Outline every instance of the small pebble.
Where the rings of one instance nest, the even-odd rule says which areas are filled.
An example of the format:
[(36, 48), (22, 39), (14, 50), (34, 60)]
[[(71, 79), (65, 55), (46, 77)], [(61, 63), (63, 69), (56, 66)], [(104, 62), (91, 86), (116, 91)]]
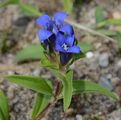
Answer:
[(86, 54), (86, 58), (92, 58), (94, 56), (93, 52), (87, 52)]
[(106, 77), (108, 78), (106, 79), (111, 79), (112, 78), (112, 74), (108, 74)]
[(76, 116), (76, 120), (83, 120), (82, 116), (78, 114)]
[(119, 97), (121, 101), (121, 82), (120, 80), (117, 84), (116, 88), (115, 89), (116, 94), (119, 96)]
[(70, 65), (70, 69), (74, 70), (75, 68), (75, 64), (74, 63)]
[(113, 87), (109, 81), (106, 77), (101, 77), (99, 83), (101, 85), (107, 88), (111, 91), (113, 90)]
[(116, 67), (121, 68), (121, 60), (119, 60), (116, 65)]
[(66, 116), (70, 116), (74, 113), (74, 109), (73, 108), (69, 108), (66, 112)]
[(107, 116), (107, 120), (121, 120), (121, 108), (113, 112)]
[(108, 67), (109, 63), (109, 55), (106, 53), (104, 53), (100, 55), (98, 60), (98, 64), (101, 65), (99, 66), (103, 68)]
[(32, 74), (36, 76), (39, 76), (40, 74), (40, 69), (36, 69), (34, 70), (33, 70)]
[(120, 78), (116, 77), (114, 77), (110, 79), (113, 86), (115, 86), (120, 80)]

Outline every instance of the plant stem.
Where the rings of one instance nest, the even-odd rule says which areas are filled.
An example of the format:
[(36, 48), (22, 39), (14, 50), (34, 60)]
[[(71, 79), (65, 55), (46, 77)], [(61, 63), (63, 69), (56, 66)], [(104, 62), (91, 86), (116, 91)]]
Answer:
[(39, 113), (37, 115), (34, 120), (40, 120), (41, 116), (46, 112), (47, 112), (50, 107), (57, 101), (57, 97), (59, 96), (60, 90), (60, 81), (57, 81), (56, 86), (55, 92), (54, 95), (54, 99), (52, 99), (52, 101), (48, 103), (48, 105)]
[(36, 116), (34, 120), (40, 120), (42, 114), (47, 111), (52, 104), (50, 101), (47, 106)]
[(60, 81), (57, 81), (56, 85), (55, 94), (55, 100), (57, 100), (57, 96), (59, 95), (60, 91)]
[(106, 40), (110, 40), (110, 41), (114, 42), (116, 41), (112, 38), (105, 35), (101, 33), (96, 31), (96, 30), (91, 29), (85, 26), (79, 24), (75, 22), (70, 20), (71, 19), (66, 19), (65, 21), (69, 23), (73, 26), (79, 29), (83, 30), (92, 34), (95, 35), (105, 38)]

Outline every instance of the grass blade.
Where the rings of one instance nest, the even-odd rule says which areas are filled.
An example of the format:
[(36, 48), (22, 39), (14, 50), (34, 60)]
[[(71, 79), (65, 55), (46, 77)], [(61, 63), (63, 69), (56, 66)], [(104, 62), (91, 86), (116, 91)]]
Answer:
[(34, 119), (37, 115), (37, 114), (43, 110), (46, 106), (48, 103), (50, 99), (50, 96), (45, 95), (40, 93), (37, 93), (37, 96), (36, 96), (32, 110), (32, 112), (30, 116), (30, 120), (34, 120)]
[(8, 120), (8, 113), (9, 109), (7, 99), (2, 91), (0, 89), (0, 115), (1, 117), (0, 118), (5, 118), (0, 120)]

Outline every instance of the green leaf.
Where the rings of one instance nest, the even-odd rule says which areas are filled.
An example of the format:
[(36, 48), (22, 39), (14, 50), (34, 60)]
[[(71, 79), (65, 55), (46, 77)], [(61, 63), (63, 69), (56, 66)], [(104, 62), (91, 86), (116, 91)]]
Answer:
[(64, 101), (63, 99), (64, 103), (64, 110), (65, 112), (68, 108), (70, 104), (72, 96), (73, 87), (72, 82), (73, 76), (73, 72), (71, 71), (67, 72), (66, 76), (60, 72), (56, 70), (50, 69), (50, 70), (54, 76), (55, 76), (61, 81), (62, 81), (63, 86), (63, 90), (62, 93), (63, 97)]
[(101, 22), (96, 25), (97, 29), (98, 28), (106, 27), (108, 25), (107, 20), (105, 20)]
[(64, 110), (65, 112), (68, 108), (71, 102), (73, 90), (73, 81), (72, 83), (73, 77), (73, 71), (69, 71), (66, 75), (66, 79), (64, 80), (63, 87), (63, 92), (64, 106)]
[(83, 54), (84, 53), (85, 53), (91, 50), (92, 50), (92, 45), (86, 42), (79, 42), (78, 45), (80, 48)]
[(103, 9), (99, 6), (96, 7), (95, 16), (96, 22), (97, 24), (103, 21), (104, 20)]
[(5, 118), (1, 109), (0, 107), (0, 120), (5, 120)]
[(30, 60), (41, 60), (39, 59), (43, 57), (43, 52), (44, 50), (41, 45), (29, 45), (28, 47), (24, 48), (17, 53), (16, 57), (16, 61), (19, 62)]
[(26, 76), (14, 75), (11, 75), (4, 77), (7, 78), (5, 79), (11, 82), (21, 86), (24, 87), (28, 88), (40, 93), (47, 95), (52, 95), (52, 87), (50, 87), (50, 83), (51, 85), (50, 81), (44, 79), (40, 77), (30, 76)]
[(72, 55), (74, 56), (74, 61), (79, 59), (85, 57), (85, 54), (82, 52), (81, 52), (77, 54)]
[(1, 120), (8, 120), (8, 113), (9, 109), (7, 99), (2, 91), (0, 89), (0, 118), (4, 118), (5, 119), (0, 119)]
[(121, 25), (121, 19), (109, 19), (108, 18), (107, 23), (115, 25)]
[(46, 56), (45, 56), (43, 47), (40, 45), (29, 45), (28, 47), (24, 48), (17, 53), (16, 56), (15, 60), (18, 62), (26, 61), (33, 60), (40, 60), (41, 61), (41, 65), (44, 67), (50, 67), (56, 69), (57, 69), (57, 65), (51, 63)]
[(117, 35), (117, 40), (116, 38), (118, 45), (119, 49), (121, 50), (121, 33), (118, 32)]
[(3, 8), (9, 5), (10, 4), (9, 1), (4, 2), (0, 3), (0, 8)]
[(114, 31), (104, 29), (101, 29), (97, 30), (97, 31), (105, 35), (110, 36), (115, 36), (116, 34), (116, 32)]
[(73, 87), (74, 93), (79, 93), (83, 92), (92, 93), (98, 93), (103, 94), (115, 100), (118, 100), (117, 96), (115, 95), (107, 89), (104, 87), (100, 85), (95, 83), (88, 80), (73, 80)]
[(30, 5), (26, 4), (20, 4), (20, 8), (22, 11), (24, 13), (29, 16), (33, 16), (38, 17), (42, 15), (37, 9)]
[(73, 8), (73, 4), (72, 0), (63, 0), (63, 2), (64, 8), (67, 13), (71, 13)]
[(40, 93), (38, 93), (35, 99), (34, 104), (32, 110), (32, 112), (30, 116), (30, 120), (34, 120), (34, 119), (37, 115), (37, 114), (43, 110), (47, 105), (50, 99), (50, 96), (44, 95)]
[(53, 69), (49, 69), (52, 74), (59, 80), (63, 82), (65, 79), (65, 75), (63, 74), (58, 70)]
[(58, 68), (57, 64), (52, 64), (44, 54), (43, 55), (40, 60), (42, 68), (43, 67), (52, 68), (53, 69), (57, 69)]
[(19, 0), (7, 0), (7, 1), (0, 3), (0, 8), (6, 7), (7, 6), (11, 4), (18, 4), (19, 2)]
[(19, 4), (20, 0), (9, 0), (11, 4)]
[(108, 25), (121, 25), (121, 19), (108, 19), (106, 20), (105, 20), (97, 24), (97, 26), (98, 28), (107, 26)]
[(16, 56), (15, 60), (18, 62), (26, 61), (33, 60), (40, 60), (41, 62), (41, 66), (46, 67), (50, 67), (56, 69), (57, 69), (57, 66), (56, 65), (51, 63), (46, 56), (45, 56), (43, 47), (40, 45), (29, 45), (28, 47), (24, 48), (17, 53)]

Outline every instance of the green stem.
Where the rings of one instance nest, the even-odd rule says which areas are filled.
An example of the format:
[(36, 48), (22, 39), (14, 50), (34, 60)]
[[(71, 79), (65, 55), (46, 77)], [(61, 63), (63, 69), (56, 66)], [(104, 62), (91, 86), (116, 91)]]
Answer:
[(60, 81), (57, 81), (56, 85), (55, 94), (54, 93), (55, 97), (55, 100), (57, 100), (57, 98), (60, 92)]
[(52, 101), (48, 103), (48, 105), (39, 113), (37, 115), (34, 120), (40, 120), (40, 119), (44, 113), (47, 113), (48, 109), (56, 102), (60, 92), (60, 84), (61, 86), (60, 81), (57, 81), (56, 86), (55, 92), (54, 95), (54, 99), (52, 99)]
[(40, 119), (42, 115), (43, 114), (49, 109), (52, 104), (50, 101), (47, 106), (36, 116), (34, 120), (40, 120)]

